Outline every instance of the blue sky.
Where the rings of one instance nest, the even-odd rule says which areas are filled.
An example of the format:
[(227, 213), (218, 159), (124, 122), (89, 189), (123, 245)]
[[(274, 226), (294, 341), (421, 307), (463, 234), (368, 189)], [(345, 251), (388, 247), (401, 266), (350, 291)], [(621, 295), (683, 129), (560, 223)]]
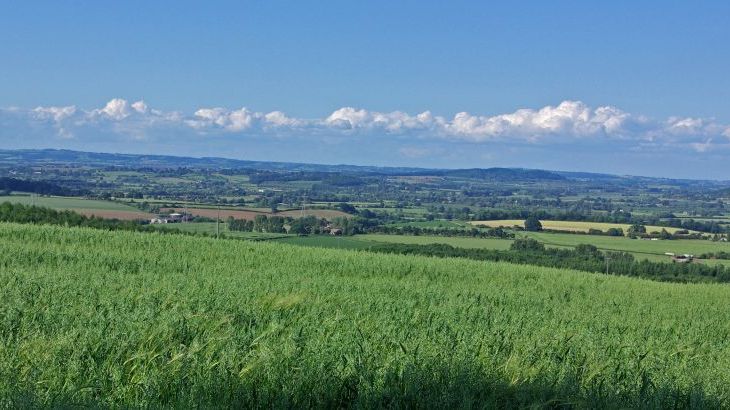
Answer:
[(492, 2), (381, 1), (153, 2), (3, 2), (0, 10), (0, 148), (53, 147), (104, 151), (222, 156), (265, 160), (446, 167), (511, 166), (681, 177), (730, 179), (724, 165), (730, 151), (730, 31), (728, 2), (576, 2), (572, 1)]

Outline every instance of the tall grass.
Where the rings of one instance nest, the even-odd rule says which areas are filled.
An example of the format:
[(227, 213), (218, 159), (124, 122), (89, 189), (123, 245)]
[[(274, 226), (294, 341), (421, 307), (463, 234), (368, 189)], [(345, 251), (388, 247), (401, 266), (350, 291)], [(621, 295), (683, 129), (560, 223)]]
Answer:
[(307, 248), (278, 244), (43, 226), (0, 224), (0, 407), (90, 405), (97, 406), (252, 407), (516, 407), (529, 406), (622, 407), (730, 407), (730, 287), (719, 285), (677, 285), (509, 264), (375, 254), (365, 252)]

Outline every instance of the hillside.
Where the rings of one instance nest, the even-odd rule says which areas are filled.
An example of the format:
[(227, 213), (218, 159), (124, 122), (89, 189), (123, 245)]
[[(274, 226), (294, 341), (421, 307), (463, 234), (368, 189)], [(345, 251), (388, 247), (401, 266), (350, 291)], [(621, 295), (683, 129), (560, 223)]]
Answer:
[(728, 326), (730, 287), (719, 285), (680, 285), (509, 264), (373, 254), (355, 251), (303, 248), (288, 245), (43, 226), (0, 224), (0, 391), (0, 407), (23, 407), (79, 405), (125, 406), (368, 407), (468, 407), (573, 406), (599, 408), (729, 407), (730, 401), (730, 330)]

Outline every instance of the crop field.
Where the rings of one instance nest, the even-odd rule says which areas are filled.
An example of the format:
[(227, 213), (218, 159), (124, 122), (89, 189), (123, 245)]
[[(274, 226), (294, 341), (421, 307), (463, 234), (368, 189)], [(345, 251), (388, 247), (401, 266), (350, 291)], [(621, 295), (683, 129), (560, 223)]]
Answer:
[(730, 287), (722, 285), (682, 285), (501, 263), (374, 254), (362, 251), (302, 248), (275, 242), (254, 242), (43, 226), (0, 224), (0, 395), (0, 407), (90, 407), (451, 407), (718, 408), (730, 406), (730, 304)]
[[(540, 220), (544, 229), (580, 232), (588, 232), (589, 229), (598, 229), (604, 231), (611, 228), (621, 228), (626, 232), (631, 225), (625, 224), (589, 222), (567, 221), (556, 221)], [(491, 227), (511, 227), (524, 225), (524, 220), (489, 220), (487, 221), (472, 221), (471, 224), (476, 226), (483, 225)], [(656, 226), (646, 226), (647, 232), (666, 230), (671, 233), (676, 232), (679, 228), (664, 227)]]
[(5, 202), (19, 203), (26, 205), (37, 205), (59, 210), (72, 210), (78, 213), (88, 216), (95, 216), (105, 218), (113, 218), (126, 220), (147, 219), (152, 217), (151, 214), (141, 211), (133, 207), (119, 202), (67, 197), (23, 196), (16, 195), (9, 196), (0, 196), (0, 203)]

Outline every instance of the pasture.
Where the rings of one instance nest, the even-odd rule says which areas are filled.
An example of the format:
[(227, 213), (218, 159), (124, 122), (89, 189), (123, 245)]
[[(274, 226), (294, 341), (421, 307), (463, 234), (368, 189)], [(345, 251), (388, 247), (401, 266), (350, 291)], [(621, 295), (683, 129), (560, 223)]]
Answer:
[(717, 408), (730, 406), (730, 307), (730, 287), (723, 285), (679, 285), (510, 264), (376, 254), (360, 251), (302, 248), (274, 242), (254, 242), (43, 226), (0, 224), (0, 406), (5, 407), (403, 407), (450, 407)]

